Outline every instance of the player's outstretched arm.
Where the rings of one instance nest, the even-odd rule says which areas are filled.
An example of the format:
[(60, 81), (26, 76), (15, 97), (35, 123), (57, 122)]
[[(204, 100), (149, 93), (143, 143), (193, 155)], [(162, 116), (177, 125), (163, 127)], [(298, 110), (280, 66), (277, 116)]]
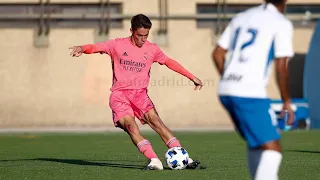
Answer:
[(83, 53), (86, 54), (101, 53), (101, 54), (105, 53), (110, 54), (115, 44), (115, 40), (113, 39), (100, 43), (92, 44), (88, 44), (79, 46), (75, 46), (68, 48), (72, 50), (70, 54), (70, 55), (74, 57), (78, 57), (82, 55)]
[(283, 106), (283, 110), (281, 116), (284, 116), (284, 111), (287, 111), (289, 114), (287, 124), (291, 125), (293, 124), (294, 116), (293, 110), (291, 108), (291, 103), (288, 86), (288, 75), (287, 64), (288, 58), (286, 57), (284, 58), (277, 58), (275, 62), (276, 68), (276, 73), (277, 81), (280, 91), (281, 97), (284, 103)]
[(195, 86), (194, 90), (201, 90), (203, 86), (202, 81), (196, 77), (192, 74), (176, 61), (172, 59), (168, 58), (165, 62), (164, 64), (170, 69), (188, 78), (192, 81), (194, 82)]
[(228, 51), (219, 46), (218, 46), (213, 50), (212, 54), (212, 58), (217, 69), (220, 75), (222, 75), (224, 69), (225, 57), (225, 56), (227, 52)]
[(71, 47), (68, 49), (72, 49), (71, 54), (70, 52), (70, 56), (74, 57), (78, 57), (82, 55), (83, 53), (86, 54), (101, 53), (101, 55), (104, 51), (104, 50), (103, 46), (95, 44), (86, 44), (88, 45), (76, 46)]
[(73, 50), (71, 51), (70, 55), (74, 57), (78, 57), (82, 55), (83, 53), (86, 54), (101, 53), (101, 54), (105, 52), (106, 51), (103, 45), (104, 44), (98, 43), (100, 44), (88, 44), (80, 46), (75, 46), (68, 48)]

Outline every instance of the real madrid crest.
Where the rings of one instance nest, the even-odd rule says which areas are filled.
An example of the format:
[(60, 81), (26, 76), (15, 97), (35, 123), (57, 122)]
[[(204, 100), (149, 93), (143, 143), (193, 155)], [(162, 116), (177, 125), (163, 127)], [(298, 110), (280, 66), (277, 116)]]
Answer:
[(148, 57), (147, 53), (144, 53), (143, 60), (147, 60), (148, 58)]

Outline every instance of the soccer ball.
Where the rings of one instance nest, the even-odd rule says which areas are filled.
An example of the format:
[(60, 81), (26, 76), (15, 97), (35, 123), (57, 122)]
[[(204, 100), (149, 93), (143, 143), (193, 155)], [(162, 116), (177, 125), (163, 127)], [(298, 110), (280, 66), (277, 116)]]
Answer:
[(189, 155), (187, 151), (182, 147), (175, 147), (168, 149), (168, 150), (165, 155), (165, 159), (167, 166), (171, 169), (176, 170), (180, 170), (185, 169), (188, 164)]

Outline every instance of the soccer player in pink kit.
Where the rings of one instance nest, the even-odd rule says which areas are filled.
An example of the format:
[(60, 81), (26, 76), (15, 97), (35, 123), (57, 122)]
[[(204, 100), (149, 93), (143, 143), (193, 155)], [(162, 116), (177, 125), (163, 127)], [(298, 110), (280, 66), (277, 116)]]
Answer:
[[(161, 138), (168, 148), (177, 147), (181, 146), (179, 140), (175, 137), (171, 131), (163, 122), (160, 118), (152, 102), (147, 93), (147, 89), (150, 78), (150, 70), (153, 63), (156, 62), (162, 65), (165, 65), (172, 70), (181, 74), (195, 83), (195, 90), (201, 90), (202, 86), (202, 82), (179, 64), (179, 63), (165, 55), (157, 45), (149, 42), (147, 40), (152, 24), (149, 18), (142, 14), (138, 14), (131, 19), (131, 36), (123, 38), (112, 39), (101, 43), (78, 46), (71, 47), (72, 51), (69, 55), (77, 57), (83, 54), (102, 53), (108, 54), (112, 58), (113, 78), (113, 84), (111, 90), (109, 105), (112, 110), (114, 125), (124, 130), (130, 137), (132, 141), (143, 155), (151, 161), (145, 169), (148, 170), (162, 170), (163, 166), (153, 149), (150, 142), (146, 138), (142, 136), (135, 120), (135, 116), (140, 120), (142, 124), (147, 124), (158, 133)], [(199, 166), (200, 161), (190, 159), (188, 161), (187, 169), (194, 169)]]

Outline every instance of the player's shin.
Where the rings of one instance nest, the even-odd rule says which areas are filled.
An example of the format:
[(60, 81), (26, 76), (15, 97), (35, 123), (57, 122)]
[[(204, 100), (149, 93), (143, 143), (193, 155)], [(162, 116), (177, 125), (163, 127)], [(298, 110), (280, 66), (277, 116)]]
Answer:
[(166, 142), (166, 146), (169, 148), (177, 147), (181, 147), (181, 145), (179, 141), (176, 137), (174, 137), (170, 139)]
[(144, 140), (142, 141), (138, 143), (137, 142), (137, 147), (142, 154), (147, 158), (151, 160), (151, 159), (155, 158), (159, 159), (158, 158), (153, 149), (150, 142), (148, 140)]
[(256, 171), (255, 178), (253, 179), (258, 180), (278, 180), (278, 173), (282, 159), (282, 155), (280, 152), (273, 150), (263, 150), (261, 156), (259, 164)]

